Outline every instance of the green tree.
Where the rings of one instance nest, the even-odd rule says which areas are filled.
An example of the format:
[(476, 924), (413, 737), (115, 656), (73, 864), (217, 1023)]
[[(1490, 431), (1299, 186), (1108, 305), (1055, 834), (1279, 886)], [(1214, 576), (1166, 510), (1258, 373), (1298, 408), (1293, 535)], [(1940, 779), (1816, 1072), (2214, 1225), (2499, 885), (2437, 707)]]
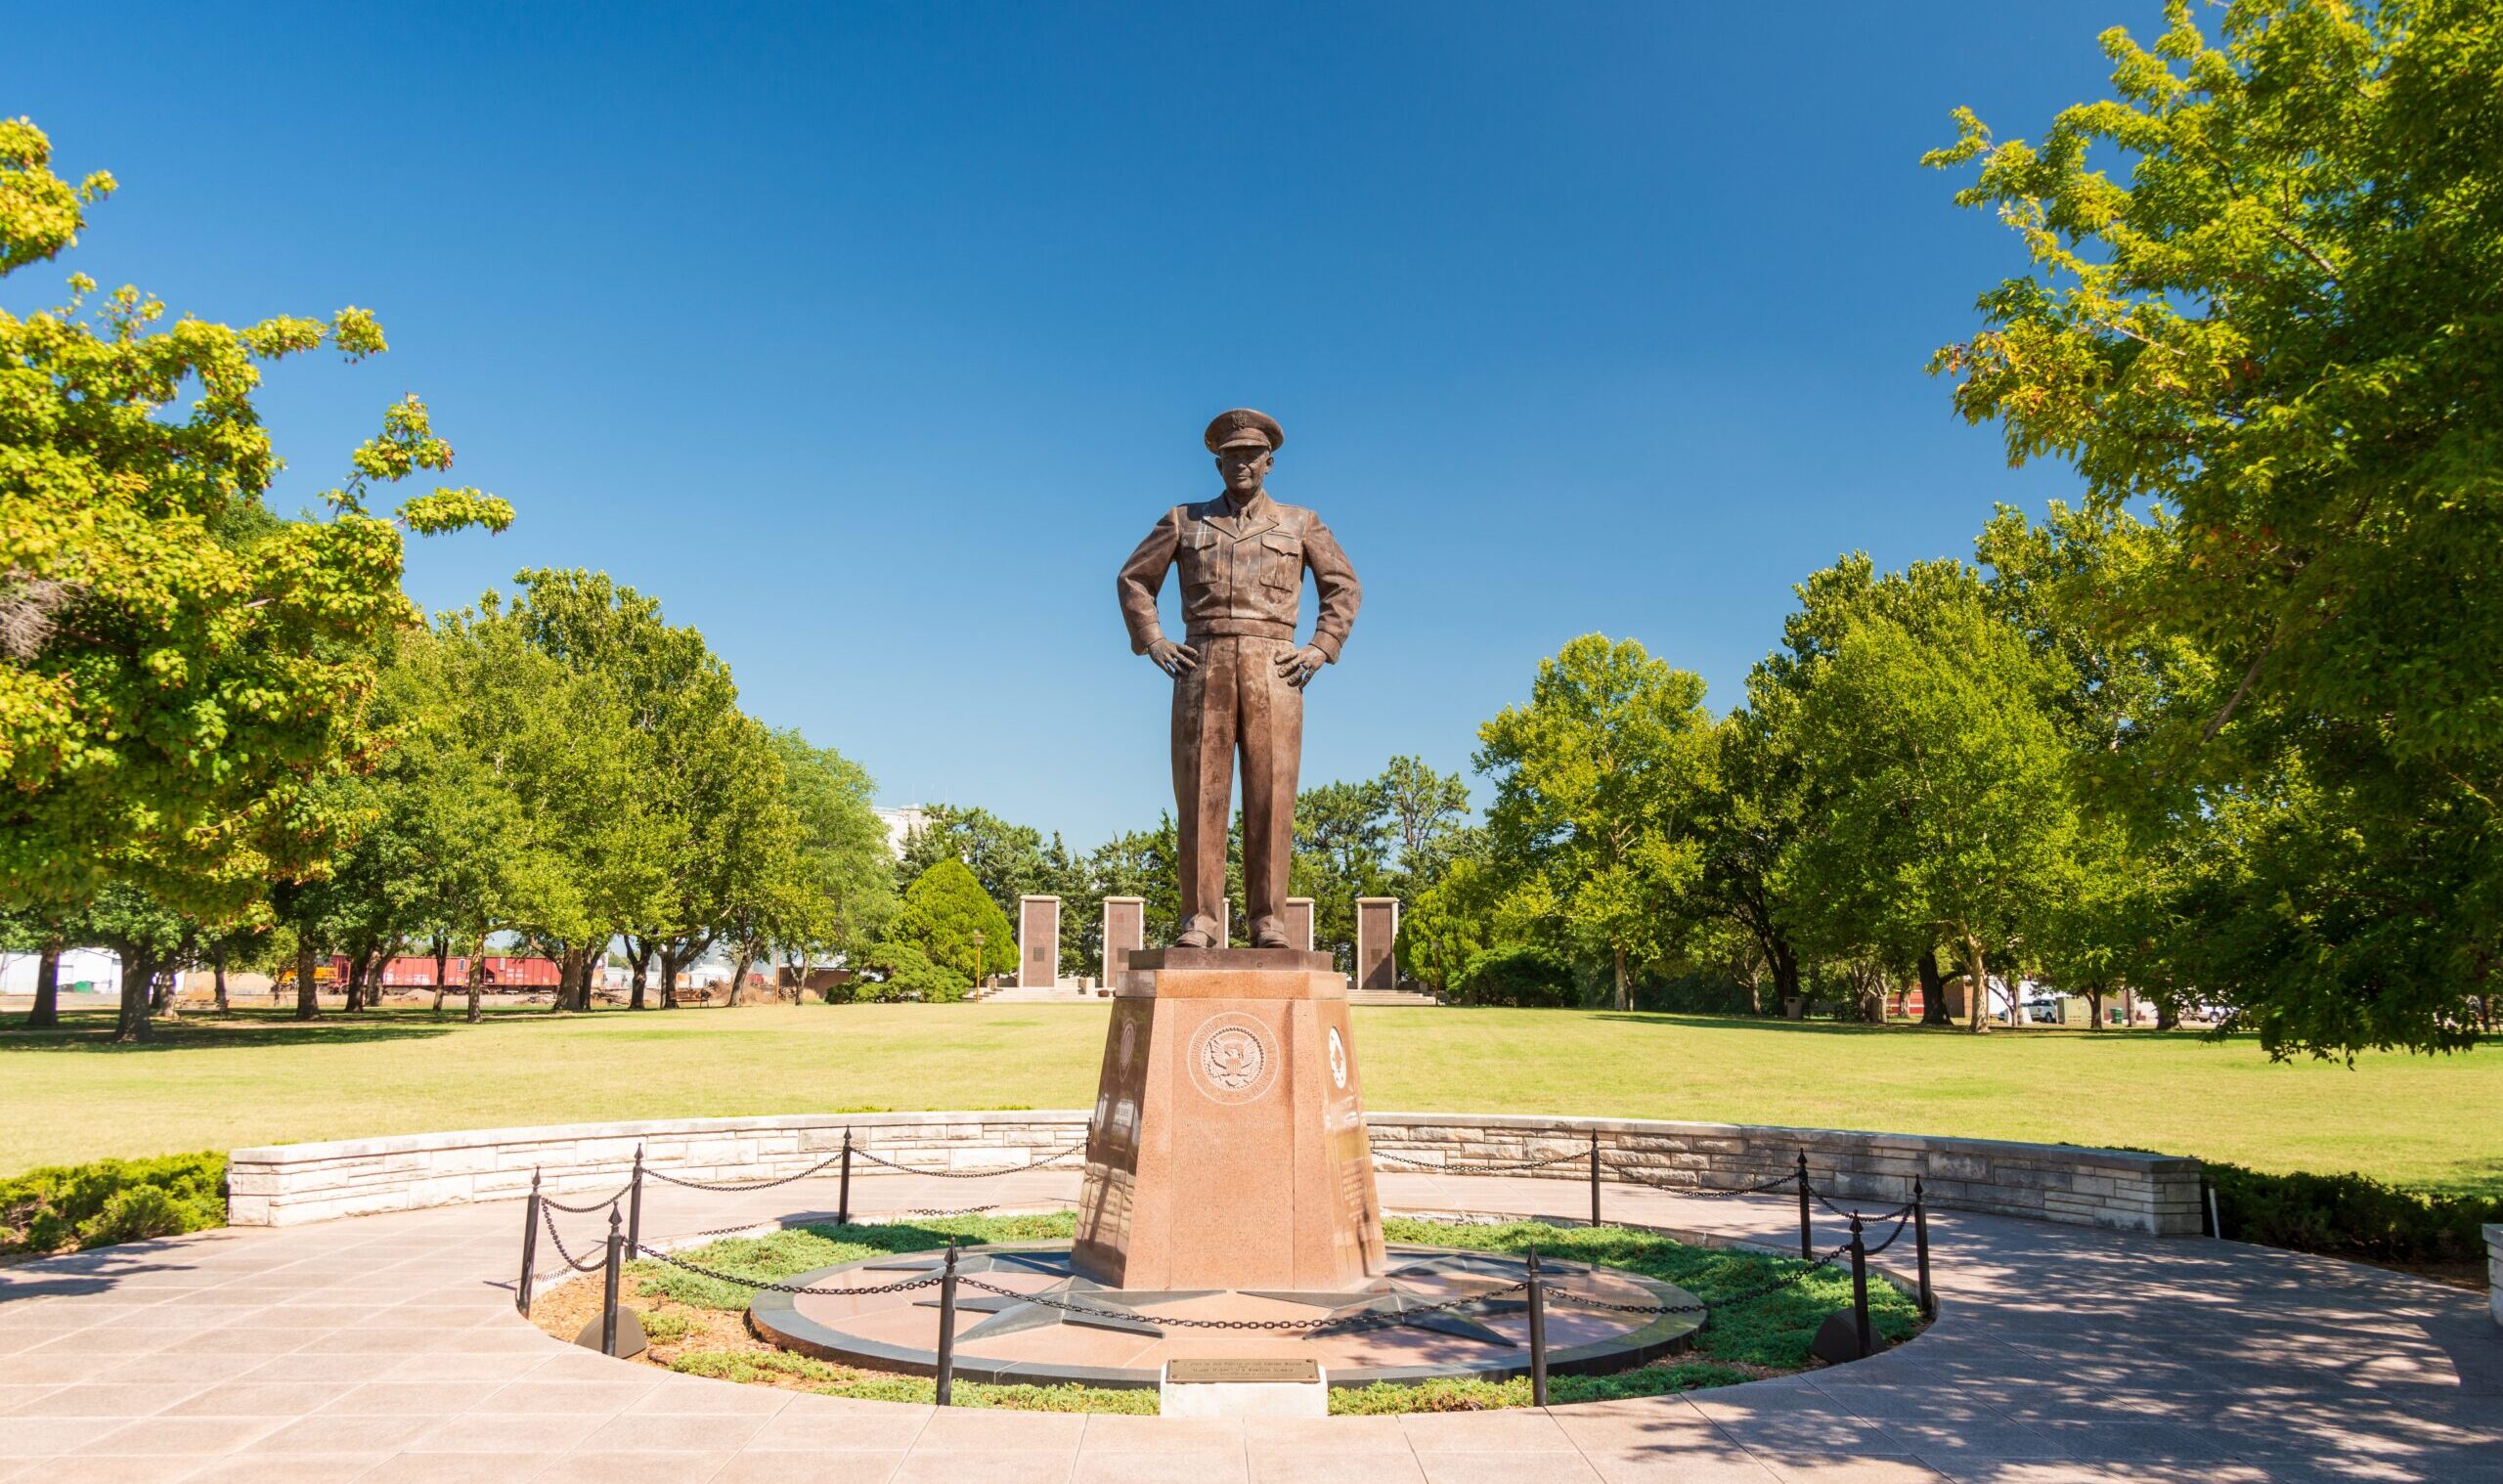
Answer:
[(1294, 893), (1313, 899), (1315, 947), (1331, 953), (1342, 971), (1353, 971), (1357, 897), (1382, 895), (1393, 843), (1385, 794), (1377, 780), (1358, 783), (1333, 782), (1302, 791), (1295, 802), (1290, 882)]
[(1580, 942), (1596, 945), (1609, 962), (1617, 1009), (1630, 1006), (1630, 966), (1664, 952), (1675, 902), (1699, 873), (1701, 847), (1694, 828), (1712, 781), (1713, 742), (1700, 677), (1650, 657), (1639, 642), (1591, 634), (1569, 641), (1556, 657), (1541, 661), (1528, 706), (1509, 707), (1481, 727), (1477, 768), (1495, 777), (1497, 793), (1487, 818), (1495, 857), (1505, 865), (1515, 912), (1559, 924)]
[(772, 732), (772, 741), (782, 764), (785, 804), (796, 825), (797, 888), (785, 916), (772, 925), (772, 944), (803, 986), (815, 962), (856, 954), (877, 938), (899, 908), (893, 859), (885, 827), (873, 810), (874, 784), (864, 769), (832, 748), (815, 748), (796, 728)]
[[(890, 939), (918, 948), (934, 964), (977, 982), (987, 974), (1013, 972), (1020, 956), (1009, 922), (963, 862), (944, 858), (922, 873), (905, 892), (901, 910), (895, 921)], [(979, 948), (973, 938), (977, 933), (982, 936)]]
[(1816, 758), (1828, 782), (1818, 802), (1822, 827), (1800, 838), (1783, 867), (1785, 895), (1834, 957), (1847, 963), (1875, 952), (1900, 962), (1921, 944), (1944, 941), (1957, 947), (1973, 986), (1971, 1029), (1987, 1028), (1991, 963), (2038, 921), (2040, 904), (2070, 889), (2077, 825), (2067, 759), (2049, 712), (2060, 677), (1968, 589), (1960, 600), (1933, 608), (1918, 629), (1881, 614), (1854, 619), (1801, 693), (1794, 722), (1801, 755)]
[(2151, 503), (2168, 524), (2142, 579), (2114, 592), (2194, 642), (2213, 672), (2165, 716), (2153, 749), (2167, 788), (2196, 782), (2201, 816), (2224, 822), (2182, 944), (2198, 961), (2201, 993), (2221, 999), (2277, 1053), (2463, 1046), (2503, 954), (2503, 861), (2489, 848), (2503, 792), (2503, 591), (2480, 557), (2503, 542), (2503, 217), (2493, 207), (2503, 118), (2493, 107), (2503, 34), (2486, 0), (2244, 0), (2226, 8), (2213, 39), (2175, 0), (2152, 47), (2107, 30), (2114, 97), (2062, 109), (2038, 143), (1998, 139), (1969, 110), (1933, 165), (1980, 167), (1957, 203), (1995, 212), (2019, 235), (2031, 269), (1982, 295), (1980, 331), (1936, 357), (1966, 418), (1999, 423), (2012, 461), (2057, 457), (2076, 465), (2097, 513)]
[(1401, 869), (1414, 871), (1440, 842), (1464, 825), (1470, 807), (1467, 783), (1459, 773), (1441, 773), (1412, 755), (1395, 756), (1372, 786), (1379, 795), (1382, 809), (1388, 815), (1389, 831)]
[(903, 848), (900, 874), (917, 879), (940, 861), (953, 859), (967, 866), (1002, 913), (1015, 916), (1021, 895), (1053, 895), (1068, 877), (1068, 856), (1056, 836), (1048, 844), (1039, 830), (1008, 821), (983, 807), (934, 805), (925, 807), (923, 823), (909, 834)]
[[(349, 307), (326, 322), (282, 315), (240, 329), (186, 316), (159, 329), (166, 306), (126, 286), (88, 308), (94, 281), (72, 274), (67, 303), (23, 317), (0, 314), (0, 900), (76, 909), (118, 881), (176, 910), (227, 918), (245, 909), (271, 880), (319, 869), (338, 836), (319, 810), (326, 780), (354, 769), (377, 743), (366, 714), (384, 635), (417, 620), (400, 588), (403, 532), (505, 527), (510, 507), (472, 489), (443, 488), (404, 501), (390, 519), (367, 513), (375, 487), (450, 467), (453, 454), (414, 396), (389, 407), (380, 433), (352, 452), (349, 478), (321, 497), (327, 515), (280, 521), (260, 503), (280, 463), (253, 402), (264, 365), (329, 345), (355, 362), (386, 348), (373, 316)], [(57, 256), (115, 184), (102, 171), (73, 186), (52, 174), (50, 141), (24, 119), (0, 122), (0, 275)]]

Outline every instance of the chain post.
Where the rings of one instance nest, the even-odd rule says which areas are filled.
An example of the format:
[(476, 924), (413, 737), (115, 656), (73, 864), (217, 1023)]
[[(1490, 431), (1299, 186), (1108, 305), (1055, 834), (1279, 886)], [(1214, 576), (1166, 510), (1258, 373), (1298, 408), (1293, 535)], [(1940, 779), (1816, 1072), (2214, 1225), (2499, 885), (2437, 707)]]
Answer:
[(601, 1328), (601, 1353), (613, 1357), (617, 1354), (619, 1294), (624, 1240), (620, 1213), (612, 1203), (609, 1209), (610, 1220), (607, 1238)]
[(1804, 1147), (1797, 1152), (1796, 1178), (1798, 1190), (1800, 1252), (1802, 1260), (1814, 1260), (1813, 1222), (1811, 1203), (1811, 1183)]
[(1913, 1185), (1912, 1207), (1917, 1262), (1919, 1306), (1924, 1317), (1935, 1319), (1936, 1301), (1931, 1277), (1930, 1252), (1923, 1187), (1917, 1175)]
[(626, 1244), (628, 1254), (639, 1257), (639, 1241), (640, 1213), (643, 1194), (644, 1149), (639, 1142), (635, 1157), (630, 1188), (629, 1217)]
[(853, 1141), (852, 1130), (846, 1126), (842, 1149), (837, 1226), (850, 1225), (850, 1213), (849, 1200), (851, 1188)]
[(1600, 1133), (1595, 1129), (1590, 1132), (1590, 1178), (1591, 1225), (1595, 1230), (1603, 1224), (1601, 1176)]
[(1868, 1303), (1866, 1254), (1861, 1218), (1856, 1214), (1851, 1219), (1850, 1252), (1852, 1260), (1854, 1319), (1859, 1355), (1864, 1360), (1873, 1353), (1873, 1340)]
[(522, 1246), (520, 1271), (516, 1288), (516, 1308), (525, 1318), (529, 1315), (533, 1301), (536, 1244), (542, 1217), (541, 1172), (535, 1168), (531, 1189), (526, 1204), (525, 1227)]
[(1527, 1289), (1532, 1400), (1535, 1407), (1548, 1407), (1548, 1391), (1544, 1283), (1535, 1245), (1527, 1253)]
[(936, 1402), (941, 1407), (951, 1406), (954, 1360), (954, 1334), (958, 1255), (956, 1239), (951, 1235), (945, 1254), (940, 1300), (940, 1328), (937, 1352)]

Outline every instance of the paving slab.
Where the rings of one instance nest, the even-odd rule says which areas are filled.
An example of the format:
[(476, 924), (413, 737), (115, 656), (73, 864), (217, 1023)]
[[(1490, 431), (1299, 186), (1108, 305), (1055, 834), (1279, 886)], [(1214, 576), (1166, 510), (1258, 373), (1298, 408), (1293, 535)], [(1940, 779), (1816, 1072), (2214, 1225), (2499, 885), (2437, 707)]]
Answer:
[[(732, 1385), (593, 1355), (543, 1334), (511, 1312), (519, 1206), (503, 1202), (201, 1234), (0, 1269), (0, 1481), (324, 1480), (912, 1484), (915, 1480), (1224, 1484), (1530, 1484), (1555, 1478), (1596, 1484), (2503, 1484), (2503, 1338), (2480, 1296), (2364, 1266), (2206, 1239), (2148, 1237), (1957, 1212), (1932, 1220), (1941, 1319), (1915, 1342), (1852, 1366), (1702, 1393), (1508, 1413), (1248, 1421), (1031, 1414), (892, 1406)], [(1581, 1218), (1588, 1190), (1572, 1181), (1384, 1173), (1380, 1190), (1391, 1209)], [(1609, 1187), (1611, 1218), (1784, 1247), (1795, 1242), (1796, 1206), (1776, 1198), (1710, 1199)], [(647, 1235), (827, 1217), (833, 1192), (816, 1181), (750, 1194), (654, 1191), (644, 1208)], [(1077, 1194), (1074, 1170), (968, 1182), (905, 1176), (855, 1180), (856, 1214), (990, 1203), (1068, 1204)]]

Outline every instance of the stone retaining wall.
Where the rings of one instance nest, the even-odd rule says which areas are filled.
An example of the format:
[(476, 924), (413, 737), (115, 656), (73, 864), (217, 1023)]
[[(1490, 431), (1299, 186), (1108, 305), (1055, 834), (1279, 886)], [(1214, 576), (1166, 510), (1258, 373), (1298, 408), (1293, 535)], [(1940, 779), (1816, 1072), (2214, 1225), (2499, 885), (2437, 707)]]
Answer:
[[(987, 1169), (1046, 1161), (1084, 1138), (1084, 1111), (823, 1114), (607, 1123), (452, 1132), (238, 1150), (229, 1157), (229, 1222), (234, 1225), (292, 1225), (360, 1214), (523, 1197), (537, 1172), (557, 1197), (605, 1196), (626, 1182), (639, 1144), (648, 1167), (695, 1181), (741, 1181), (793, 1175), (829, 1159), (853, 1131), (856, 1179), (885, 1173), (880, 1158), (921, 1172)], [(2200, 1230), (2200, 1165), (2193, 1159), (2075, 1147), (1848, 1131), (1647, 1120), (1569, 1119), (1521, 1115), (1378, 1113), (1368, 1119), (1382, 1170), (1466, 1170), (1569, 1155), (1584, 1157), (1518, 1174), (1584, 1182), (1591, 1135), (1599, 1135), (1606, 1183), (1644, 1182), (1675, 1190), (1736, 1190), (1790, 1174), (1803, 1148), (1818, 1187), (1854, 1200), (1891, 1204), (1906, 1200), (1917, 1176), (1933, 1205), (2161, 1235), (2192, 1235)]]
[(2489, 1309), (2498, 1326), (2503, 1324), (2503, 1224), (2489, 1224), (2482, 1227), (2488, 1257), (2489, 1287)]
[(1853, 1131), (1655, 1120), (1565, 1119), (1523, 1115), (1393, 1113), (1369, 1118), (1379, 1168), (1413, 1171), (1416, 1160), (1466, 1168), (1577, 1155), (1581, 1157), (1519, 1175), (1586, 1182), (1590, 1136), (1599, 1134), (1604, 1183), (1639, 1182), (1679, 1191), (1736, 1191), (1793, 1174), (1803, 1149), (1817, 1189), (1865, 1202), (1899, 1203), (1910, 1200), (1917, 1177), (1931, 1205), (2159, 1235), (2199, 1234), (2202, 1167), (2196, 1159), (2074, 1146)]

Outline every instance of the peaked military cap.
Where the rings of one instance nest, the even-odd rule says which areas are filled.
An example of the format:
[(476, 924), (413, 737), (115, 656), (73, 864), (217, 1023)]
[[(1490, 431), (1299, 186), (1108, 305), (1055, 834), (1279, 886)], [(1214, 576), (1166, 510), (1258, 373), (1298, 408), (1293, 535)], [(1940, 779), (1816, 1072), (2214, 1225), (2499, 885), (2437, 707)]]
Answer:
[(1259, 444), (1273, 451), (1283, 446), (1283, 432), (1279, 423), (1267, 415), (1252, 409), (1235, 409), (1218, 415), (1208, 426), (1203, 439), (1211, 454), (1229, 447)]

